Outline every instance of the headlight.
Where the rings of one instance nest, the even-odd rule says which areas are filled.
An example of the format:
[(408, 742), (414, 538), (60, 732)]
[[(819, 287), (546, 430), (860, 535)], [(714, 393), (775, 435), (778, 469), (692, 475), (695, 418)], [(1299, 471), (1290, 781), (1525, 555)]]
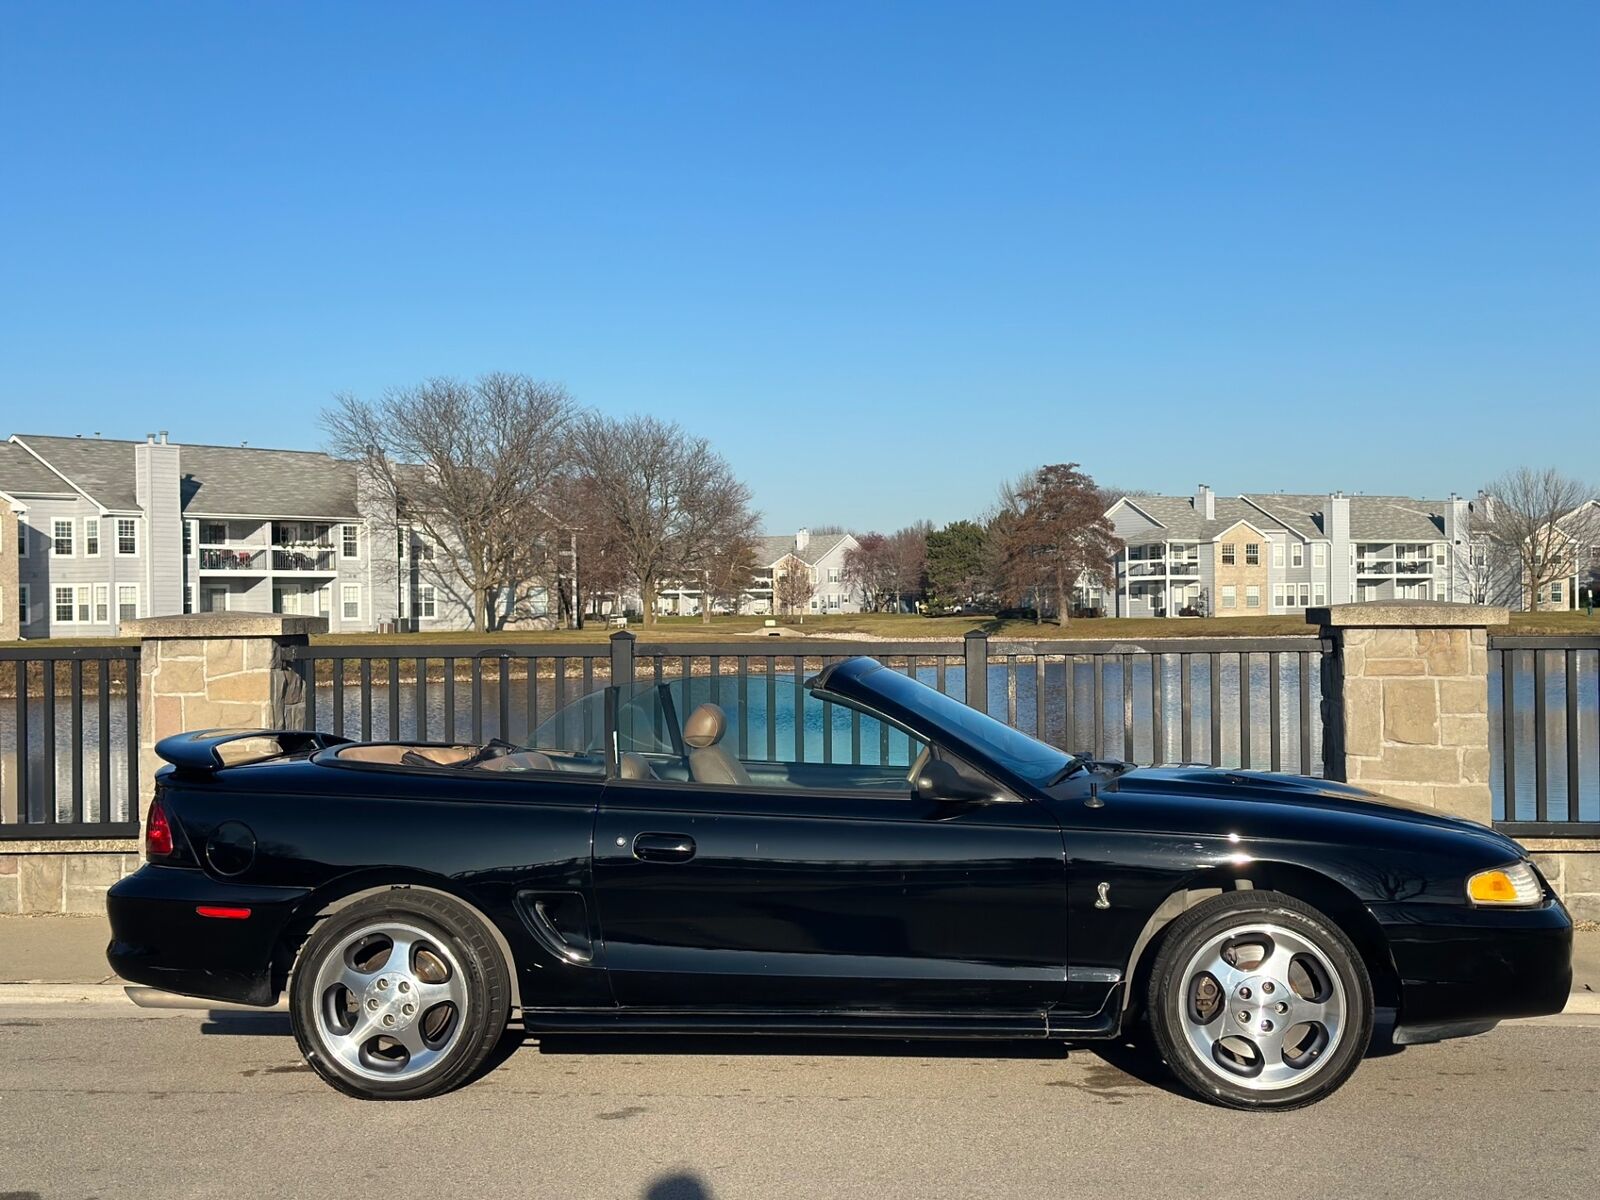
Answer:
[(1481, 872), (1470, 877), (1467, 883), (1467, 894), (1472, 903), (1479, 905), (1510, 906), (1529, 906), (1539, 904), (1543, 899), (1543, 891), (1532, 865), (1525, 861)]

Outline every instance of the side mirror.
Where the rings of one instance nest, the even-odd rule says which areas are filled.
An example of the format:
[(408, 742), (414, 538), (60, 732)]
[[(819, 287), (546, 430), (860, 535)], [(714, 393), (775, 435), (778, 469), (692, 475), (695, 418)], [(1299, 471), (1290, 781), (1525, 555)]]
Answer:
[(965, 775), (952, 762), (931, 758), (919, 772), (915, 784), (917, 795), (924, 799), (944, 804), (986, 803), (994, 798), (993, 790), (984, 784)]

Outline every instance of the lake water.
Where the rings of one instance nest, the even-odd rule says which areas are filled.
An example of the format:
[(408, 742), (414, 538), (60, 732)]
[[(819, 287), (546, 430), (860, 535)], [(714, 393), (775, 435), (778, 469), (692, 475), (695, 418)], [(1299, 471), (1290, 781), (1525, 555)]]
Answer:
[[(1129, 679), (1124, 681), (1120, 658), (1104, 659), (1100, 700), (1101, 741), (1096, 746), (1094, 676), (1090, 661), (1045, 663), (1043, 738), (1070, 751), (1123, 758), (1124, 689), (1131, 688), (1134, 730), (1131, 759), (1139, 763), (1211, 760), (1211, 658), (1199, 654), (1192, 659), (1189, 754), (1183, 755), (1179, 658), (1163, 655), (1163, 738), (1157, 747), (1151, 717), (1151, 664), (1144, 656), (1133, 657)], [(845, 761), (908, 764), (911, 756), (906, 736), (865, 723), (857, 734), (849, 712), (798, 693), (792, 673), (749, 676), (741, 697), (737, 676), (694, 676), (689, 683), (691, 703), (713, 698), (730, 712), (730, 738), (744, 757)], [(110, 819), (125, 819), (127, 811), (127, 738), (121, 703), (115, 702), (105, 732), (88, 704), (82, 730), (73, 730), (69, 704), (56, 704), (55, 763), (46, 764), (41, 708), (30, 710), (30, 812), (35, 820), (45, 817), (53, 773), (58, 820), (70, 815), (70, 748), (76, 740), (83, 745), (85, 820), (103, 819), (99, 786), (101, 748), (110, 740)], [(1239, 664), (1230, 654), (1220, 659), (1221, 730), (1219, 766), (1270, 768), (1270, 662), (1265, 655), (1252, 655), (1248, 671), (1251, 761), (1241, 762)], [(1600, 820), (1600, 667), (1595, 652), (1576, 655), (1579, 752), (1579, 820)], [(444, 740), (447, 718), (443, 684), (432, 680), (426, 689), (425, 720), (419, 724), (415, 684), (374, 682), (369, 717), (372, 737), (389, 737), (392, 700), (401, 740)], [(1536, 810), (1532, 670), (1521, 660), (1513, 676), (1517, 726), (1515, 820), (1533, 820)], [(989, 712), (1030, 733), (1040, 732), (1038, 686), (1032, 663), (1012, 669), (992, 663), (989, 673)], [(502, 727), (497, 685), (486, 679), (482, 694), (482, 735), (521, 742), (554, 711), (553, 687), (540, 686), (538, 713), (530, 713), (525, 685), (514, 679)], [(1565, 709), (1567, 680), (1559, 669), (1546, 678), (1549, 817), (1558, 821), (1568, 816)], [(1283, 771), (1301, 770), (1299, 657), (1288, 653), (1280, 658), (1279, 762)], [(1501, 682), (1496, 670), (1489, 687), (1495, 814), (1505, 818), (1504, 769), (1499, 747)], [(0, 704), (0, 788), (14, 788), (15, 707)], [(459, 681), (454, 689), (454, 737), (474, 740), (470, 686)], [(343, 697), (345, 734), (360, 737), (363, 717), (360, 689), (347, 683)], [(1312, 677), (1311, 773), (1321, 773), (1320, 682)], [(332, 730), (333, 689), (317, 688), (318, 726)], [(964, 696), (964, 671), (953, 665), (945, 671), (944, 691)], [(930, 686), (938, 686), (937, 670), (923, 665), (915, 676)], [(565, 700), (569, 705), (581, 696), (581, 683), (569, 679)], [(579, 720), (601, 721), (597, 700)]]

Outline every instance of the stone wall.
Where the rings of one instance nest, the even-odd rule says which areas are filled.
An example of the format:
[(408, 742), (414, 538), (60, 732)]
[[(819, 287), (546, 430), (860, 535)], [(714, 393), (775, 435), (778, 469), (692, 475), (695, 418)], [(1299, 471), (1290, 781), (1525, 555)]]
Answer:
[(140, 844), (134, 839), (108, 839), (97, 841), (65, 843), (53, 840), (0, 842), (0, 914), (74, 913), (95, 914), (104, 912), (106, 891), (113, 882), (140, 866)]
[(1417, 802), (1484, 823), (1491, 821), (1487, 628), (1508, 621), (1506, 609), (1460, 604), (1397, 602), (1343, 605), (1311, 610), (1307, 616), (1335, 642), (1325, 692), (1325, 771), (1329, 778), (1346, 781), (1397, 799)]
[[(157, 741), (174, 733), (211, 728), (273, 729), (298, 726), (305, 718), (303, 683), (286, 656), (287, 648), (326, 628), (326, 619), (258, 614), (215, 613), (125, 621), (124, 629), (141, 636), (140, 751), (139, 791), (142, 810), (153, 792), (155, 772), (163, 765), (154, 748)], [(140, 865), (142, 849), (139, 839), (0, 841), (0, 914), (103, 913), (105, 893), (111, 884)]]
[(1523, 838), (1521, 842), (1576, 920), (1600, 921), (1600, 845), (1593, 839), (1571, 838)]

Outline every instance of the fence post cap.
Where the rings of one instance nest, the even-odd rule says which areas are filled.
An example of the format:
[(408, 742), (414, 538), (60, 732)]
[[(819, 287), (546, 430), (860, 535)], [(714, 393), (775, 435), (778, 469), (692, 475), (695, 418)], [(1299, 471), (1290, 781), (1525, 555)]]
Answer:
[(260, 613), (222, 612), (189, 614), (129, 619), (120, 623), (123, 632), (145, 639), (185, 639), (306, 636), (327, 633), (329, 620), (324, 617)]
[(613, 632), (609, 635), (609, 640), (612, 642), (626, 641), (631, 642), (636, 640), (636, 635), (630, 631), (625, 629), (621, 629)]
[(989, 635), (986, 630), (980, 628), (976, 628), (966, 632), (964, 636), (966, 640), (981, 639), (987, 639)]
[(1386, 600), (1342, 604), (1308, 608), (1305, 615), (1308, 623), (1326, 628), (1451, 627), (1486, 627), (1508, 625), (1510, 612), (1506, 607), (1422, 600)]

